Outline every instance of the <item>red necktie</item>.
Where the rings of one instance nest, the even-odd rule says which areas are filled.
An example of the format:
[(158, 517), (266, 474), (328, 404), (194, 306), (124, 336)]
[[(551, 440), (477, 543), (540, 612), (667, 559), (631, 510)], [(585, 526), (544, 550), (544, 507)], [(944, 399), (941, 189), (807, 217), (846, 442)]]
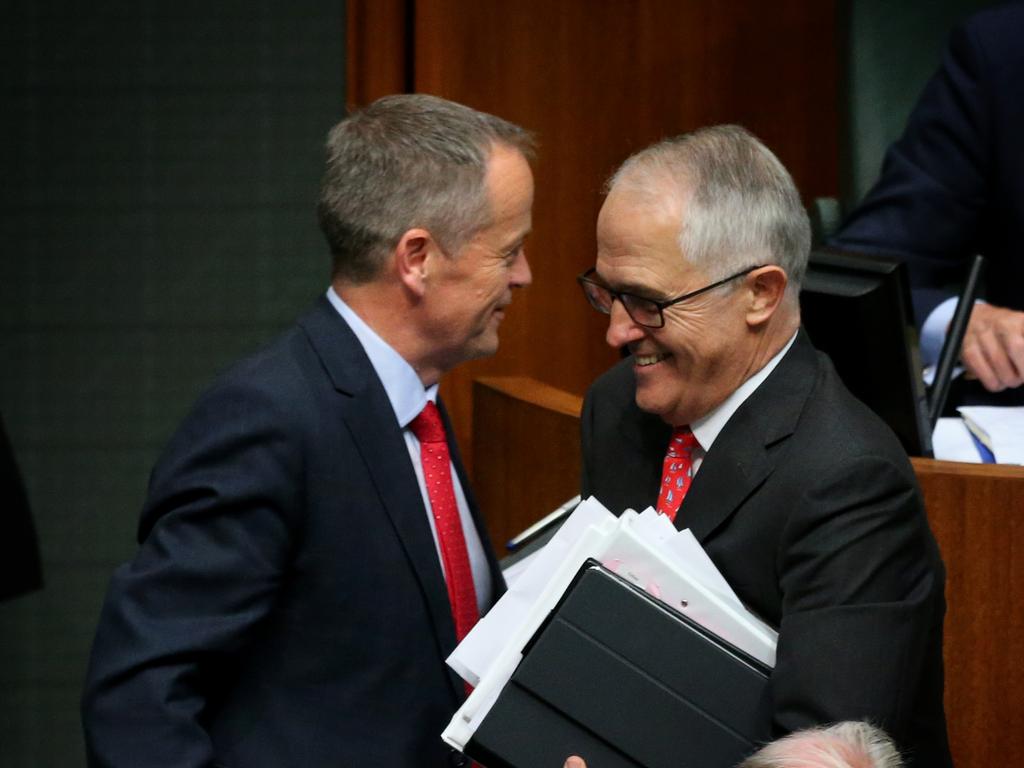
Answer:
[(688, 426), (674, 428), (663, 464), (663, 473), (656, 510), (674, 521), (678, 510), (692, 482), (693, 472), (692, 451), (700, 445)]
[(420, 443), (422, 467), (438, 539), (456, 633), (457, 641), (461, 641), (477, 621), (479, 616), (475, 589), (463, 530), (453, 488), (447, 439), (438, 408), (429, 400), (422, 412), (411, 422), (410, 427)]

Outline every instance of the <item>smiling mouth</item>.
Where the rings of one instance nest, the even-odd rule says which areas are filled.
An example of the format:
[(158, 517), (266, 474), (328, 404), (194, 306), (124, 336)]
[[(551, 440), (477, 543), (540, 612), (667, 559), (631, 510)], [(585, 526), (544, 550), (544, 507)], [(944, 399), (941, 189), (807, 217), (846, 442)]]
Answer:
[(634, 361), (637, 367), (646, 367), (657, 363), (669, 357), (669, 355), (665, 353), (660, 353), (656, 354), (648, 354), (642, 355), (638, 354), (634, 355)]

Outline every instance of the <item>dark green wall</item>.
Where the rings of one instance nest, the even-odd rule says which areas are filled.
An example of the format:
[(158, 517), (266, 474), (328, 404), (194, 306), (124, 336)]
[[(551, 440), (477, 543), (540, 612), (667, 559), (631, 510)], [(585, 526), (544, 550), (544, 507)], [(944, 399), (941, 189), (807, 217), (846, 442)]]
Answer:
[(990, 0), (846, 0), (841, 15), (842, 36), (848, 45), (844, 54), (846, 83), (843, 89), (846, 131), (843, 143), (847, 149), (843, 164), (843, 199), (849, 205), (861, 199), (877, 178), (886, 148), (901, 135), (906, 119), (928, 79), (938, 68), (942, 52), (954, 25), (975, 11), (994, 3)]
[(326, 288), (329, 260), (316, 227), (314, 208), (326, 129), (343, 114), (343, 2), (167, 2), (124, 0), (83, 3), (66, 1), (5, 3), (0, 33), (0, 86), (3, 91), (0, 205), (0, 404), (33, 504), (44, 563), (45, 589), (0, 605), (0, 766), (83, 766), (78, 699), (99, 605), (112, 570), (133, 553), (136, 521), (153, 460), (190, 403), (219, 370), (275, 334)]

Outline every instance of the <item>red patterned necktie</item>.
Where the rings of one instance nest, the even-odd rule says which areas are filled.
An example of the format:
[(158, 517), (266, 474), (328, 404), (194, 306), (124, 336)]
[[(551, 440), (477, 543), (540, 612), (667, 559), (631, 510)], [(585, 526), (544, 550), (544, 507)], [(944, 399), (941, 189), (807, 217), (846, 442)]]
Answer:
[(429, 400), (422, 412), (411, 422), (410, 427), (420, 443), (422, 467), (440, 548), (457, 641), (461, 642), (479, 618), (475, 588), (464, 535), (454, 492), (447, 439), (438, 408)]
[(656, 510), (674, 521), (678, 510), (692, 482), (693, 472), (692, 452), (700, 445), (688, 426), (674, 428), (663, 464), (662, 480)]

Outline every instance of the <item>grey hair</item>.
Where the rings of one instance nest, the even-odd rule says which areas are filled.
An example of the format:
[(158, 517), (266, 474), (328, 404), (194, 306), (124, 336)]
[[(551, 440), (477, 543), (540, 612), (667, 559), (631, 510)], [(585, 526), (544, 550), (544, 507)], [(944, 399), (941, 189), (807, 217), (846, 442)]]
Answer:
[(426, 228), (451, 255), (490, 221), (491, 212), (485, 181), (488, 160), (495, 145), (507, 145), (532, 160), (535, 142), (529, 132), (505, 120), (438, 97), (422, 94), (385, 96), (342, 120), (329, 131), (326, 142), (326, 163), (317, 210), (320, 226), (327, 240), (333, 259), (333, 276), (359, 283), (376, 278), (388, 253), (408, 229), (419, 227)]
[(828, 726), (802, 730), (770, 743), (741, 763), (737, 768), (901, 768), (902, 760), (894, 744), (884, 731), (870, 723), (857, 721), (848, 721)]
[(607, 183), (607, 190), (624, 186), (651, 197), (670, 195), (672, 199), (664, 202), (685, 210), (678, 241), (683, 257), (706, 272), (709, 278), (719, 279), (753, 265), (772, 264), (779, 266), (788, 274), (787, 298), (795, 303), (807, 264), (811, 244), (810, 222), (791, 176), (775, 155), (750, 132), (736, 124), (704, 128), (659, 142), (629, 157)]

